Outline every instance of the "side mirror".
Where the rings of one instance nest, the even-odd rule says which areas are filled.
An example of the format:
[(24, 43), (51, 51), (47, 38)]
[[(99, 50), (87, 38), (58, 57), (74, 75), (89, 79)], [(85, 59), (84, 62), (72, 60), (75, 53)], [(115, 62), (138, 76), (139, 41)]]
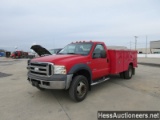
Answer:
[(99, 53), (93, 53), (93, 57), (94, 59), (97, 58), (101, 58), (101, 54)]
[(106, 58), (106, 52), (107, 51), (103, 50), (101, 52), (101, 58)]

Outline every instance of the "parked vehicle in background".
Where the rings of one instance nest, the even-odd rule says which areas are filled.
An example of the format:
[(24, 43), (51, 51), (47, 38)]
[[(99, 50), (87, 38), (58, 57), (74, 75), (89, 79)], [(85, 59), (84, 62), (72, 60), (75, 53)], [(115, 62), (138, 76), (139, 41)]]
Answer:
[(84, 100), (87, 95), (89, 89), (90, 91), (92, 86), (110, 79), (109, 75), (114, 74), (120, 74), (120, 77), (124, 79), (130, 79), (133, 77), (131, 76), (135, 74), (135, 69), (137, 66), (137, 51), (131, 50), (123, 50), (107, 49), (107, 46), (102, 42), (95, 42), (89, 41), (91, 42), (80, 42), (72, 43), (68, 45), (64, 48), (56, 55), (52, 56), (48, 56), (36, 58), (33, 59), (28, 62), (28, 81), (34, 86), (41, 90), (48, 89), (63, 89), (68, 90), (70, 96), (73, 100), (78, 102)]
[(9, 56), (10, 58), (11, 52), (7, 51), (6, 53), (5, 51), (5, 55), (8, 59)]
[(4, 57), (5, 56), (5, 52), (0, 52), (0, 57)]
[(10, 56), (10, 57), (15, 59), (18, 58), (28, 58), (28, 52), (18, 51), (14, 51)]
[(28, 52), (28, 57), (29, 59), (33, 59), (35, 56), (36, 55), (32, 52)]
[(63, 48), (59, 48), (55, 49), (50, 49), (49, 52), (53, 55), (55, 55), (59, 53), (62, 49)]

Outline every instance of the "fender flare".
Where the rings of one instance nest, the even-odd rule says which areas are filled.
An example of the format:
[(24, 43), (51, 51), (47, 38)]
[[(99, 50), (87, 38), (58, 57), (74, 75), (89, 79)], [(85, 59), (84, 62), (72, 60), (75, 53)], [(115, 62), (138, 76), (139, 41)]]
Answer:
[[(73, 74), (77, 72), (78, 72), (78, 71), (83, 69), (88, 71), (90, 75), (90, 79), (89, 82), (90, 82), (89, 86), (92, 82), (92, 74), (91, 70), (87, 64), (81, 63), (79, 64), (77, 64), (72, 67), (68, 73), (69, 74)], [(87, 77), (87, 79), (88, 79), (88, 78)]]

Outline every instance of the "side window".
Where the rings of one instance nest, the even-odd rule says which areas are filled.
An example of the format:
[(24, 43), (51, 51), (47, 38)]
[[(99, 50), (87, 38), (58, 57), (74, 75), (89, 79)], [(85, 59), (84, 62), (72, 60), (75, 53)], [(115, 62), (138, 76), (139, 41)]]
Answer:
[(95, 50), (99, 49), (100, 50), (104, 50), (104, 49), (103, 45), (99, 44), (97, 46), (96, 44)]
[(101, 51), (105, 50), (103, 45), (100, 44), (96, 45), (96, 46), (93, 52), (93, 58), (101, 58), (102, 56), (101, 55)]

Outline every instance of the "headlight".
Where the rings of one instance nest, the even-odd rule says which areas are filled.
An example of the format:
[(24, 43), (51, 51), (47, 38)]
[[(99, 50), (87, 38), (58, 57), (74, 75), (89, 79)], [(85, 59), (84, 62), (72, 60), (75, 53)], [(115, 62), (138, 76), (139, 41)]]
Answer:
[(66, 74), (66, 70), (65, 66), (57, 65), (55, 65), (54, 68), (54, 74)]

